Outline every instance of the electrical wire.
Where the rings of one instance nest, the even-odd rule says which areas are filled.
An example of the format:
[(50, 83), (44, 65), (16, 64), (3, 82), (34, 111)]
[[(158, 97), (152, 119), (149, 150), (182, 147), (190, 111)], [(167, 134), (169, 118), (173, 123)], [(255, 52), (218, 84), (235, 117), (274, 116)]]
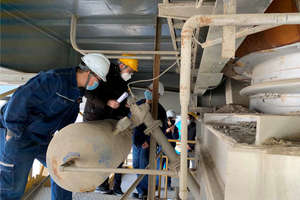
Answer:
[(196, 43), (202, 47), (203, 43), (199, 42), (196, 38), (194, 32), (192, 34), (193, 37), (192, 37)]
[(134, 97), (134, 95), (130, 87), (130, 85), (134, 84), (134, 83), (149, 82), (155, 80), (159, 78), (165, 74), (167, 72), (178, 63), (177, 62), (176, 60), (174, 63), (165, 70), (159, 75), (151, 79), (140, 80), (134, 81), (131, 82), (127, 84), (128, 89), (132, 97)]

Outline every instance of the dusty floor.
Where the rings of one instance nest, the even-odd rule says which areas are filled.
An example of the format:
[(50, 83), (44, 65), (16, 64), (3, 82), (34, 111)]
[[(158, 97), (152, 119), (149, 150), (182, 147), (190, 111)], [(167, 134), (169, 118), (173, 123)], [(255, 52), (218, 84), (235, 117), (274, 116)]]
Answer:
[[(109, 200), (120, 199), (120, 197), (112, 195), (105, 195), (95, 192), (91, 192), (87, 193), (74, 193), (73, 196), (73, 200)], [(123, 191), (125, 192), (135, 180), (137, 175), (127, 174), (122, 177), (122, 184), (121, 186)], [(33, 200), (49, 200), (51, 195), (49, 187), (44, 187), (34, 196)], [(168, 191), (168, 194), (167, 199), (175, 199), (176, 196), (175, 191)], [(178, 187), (179, 183), (177, 178), (172, 178), (172, 187)], [(164, 190), (162, 190), (161, 193), (161, 199), (165, 199), (164, 196)], [(194, 199), (190, 193), (189, 196), (188, 200), (192, 200)], [(132, 198), (127, 198), (130, 199), (134, 199)], [(156, 194), (157, 196), (157, 191)]]

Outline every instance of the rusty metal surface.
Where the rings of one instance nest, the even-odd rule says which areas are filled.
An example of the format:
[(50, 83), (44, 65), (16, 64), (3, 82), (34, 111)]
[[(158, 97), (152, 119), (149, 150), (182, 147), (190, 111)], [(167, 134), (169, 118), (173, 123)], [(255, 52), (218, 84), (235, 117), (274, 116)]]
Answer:
[[(300, 42), (300, 25), (286, 25), (274, 28), (261, 32), (248, 36), (236, 51), (236, 57), (242, 57), (252, 52), (278, 47), (297, 42)], [(265, 12), (266, 13), (283, 13), (300, 12), (297, 8), (294, 0), (274, 0)]]
[(110, 173), (88, 172), (64, 172), (60, 170), (60, 166), (63, 162), (65, 156), (73, 152), (80, 155), (79, 159), (74, 160), (74, 165), (77, 167), (88, 167), (111, 168), (116, 168), (119, 164), (125, 160), (131, 148), (131, 136), (127, 135), (114, 135), (112, 131), (117, 121), (111, 120), (103, 120), (105, 121), (100, 121), (77, 123), (70, 125), (58, 132), (50, 142), (47, 152), (47, 165), (50, 175), (58, 185), (67, 190), (74, 192), (83, 192), (92, 191), (104, 181), (108, 177)]

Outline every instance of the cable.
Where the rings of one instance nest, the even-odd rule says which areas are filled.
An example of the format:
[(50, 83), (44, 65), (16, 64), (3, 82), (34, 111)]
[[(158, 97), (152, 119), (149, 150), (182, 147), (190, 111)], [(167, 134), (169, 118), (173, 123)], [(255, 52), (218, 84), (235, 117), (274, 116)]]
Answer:
[(196, 38), (194, 33), (193, 31), (192, 35), (195, 42), (202, 47), (203, 43), (200, 43)]
[(135, 84), (133, 83), (147, 82), (155, 80), (159, 78), (167, 72), (178, 63), (177, 62), (176, 60), (174, 63), (165, 70), (159, 75), (151, 79), (140, 80), (129, 82), (131, 83), (127, 83), (129, 84), (127, 85), (130, 93), (134, 98), (134, 95), (130, 87), (130, 85)]

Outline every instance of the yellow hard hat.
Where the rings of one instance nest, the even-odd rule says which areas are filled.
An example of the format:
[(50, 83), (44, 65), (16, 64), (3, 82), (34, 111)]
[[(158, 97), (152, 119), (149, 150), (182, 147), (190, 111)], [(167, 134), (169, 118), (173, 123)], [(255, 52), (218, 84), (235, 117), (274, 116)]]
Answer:
[[(138, 70), (138, 60), (136, 59), (124, 58), (120, 58), (119, 61), (121, 62), (132, 69), (137, 72)], [(122, 56), (134, 56), (136, 55), (130, 54), (122, 54)]]
[(187, 112), (189, 113), (187, 114), (192, 116), (196, 119), (198, 119), (198, 117), (196, 113), (192, 112)]

